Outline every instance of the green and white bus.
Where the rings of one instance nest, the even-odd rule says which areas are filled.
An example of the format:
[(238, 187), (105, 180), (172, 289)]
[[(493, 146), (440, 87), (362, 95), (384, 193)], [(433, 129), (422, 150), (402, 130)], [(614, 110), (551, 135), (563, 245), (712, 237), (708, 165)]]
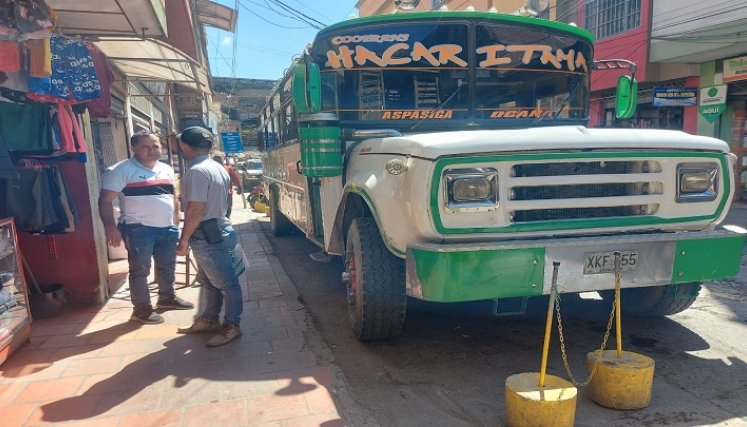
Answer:
[[(408, 298), (445, 303), (484, 300), (495, 300), (494, 313), (501, 314), (523, 306), (527, 298), (550, 293), (554, 260), (560, 262), (559, 289), (562, 293), (597, 291), (605, 297), (614, 286), (614, 251), (621, 254), (623, 310), (659, 315), (677, 313), (693, 303), (702, 281), (735, 276), (739, 269), (744, 239), (738, 230), (720, 229), (734, 192), (732, 167), (735, 159), (724, 141), (674, 131), (588, 128), (590, 76), (601, 62), (593, 60), (593, 38), (588, 31), (561, 23), (527, 17), (467, 11), (432, 11), (350, 19), (323, 29), (280, 82), (261, 115), (264, 180), (269, 198), (272, 231), (278, 236), (297, 228), (329, 254), (344, 257), (349, 314), (354, 333), (363, 341), (395, 337), (402, 330)], [(618, 117), (631, 117), (635, 110), (637, 85), (631, 76), (620, 77), (617, 93)]]

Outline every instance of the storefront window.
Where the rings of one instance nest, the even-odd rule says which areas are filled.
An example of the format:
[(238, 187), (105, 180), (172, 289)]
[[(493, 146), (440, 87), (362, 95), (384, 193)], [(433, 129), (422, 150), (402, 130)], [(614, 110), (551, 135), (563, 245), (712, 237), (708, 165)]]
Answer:
[(614, 109), (606, 109), (604, 127), (633, 128), (647, 128), (658, 129), (683, 130), (683, 107), (658, 107), (654, 108), (651, 104), (640, 104), (637, 109), (636, 114), (633, 118), (624, 120), (616, 119)]

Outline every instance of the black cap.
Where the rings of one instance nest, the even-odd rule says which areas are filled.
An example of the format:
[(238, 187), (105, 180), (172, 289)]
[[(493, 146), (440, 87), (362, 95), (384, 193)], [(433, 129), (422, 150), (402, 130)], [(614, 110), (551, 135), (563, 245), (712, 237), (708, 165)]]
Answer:
[(184, 143), (194, 148), (210, 148), (213, 144), (213, 134), (208, 129), (198, 126), (193, 126), (185, 129), (181, 133), (177, 135), (177, 138)]

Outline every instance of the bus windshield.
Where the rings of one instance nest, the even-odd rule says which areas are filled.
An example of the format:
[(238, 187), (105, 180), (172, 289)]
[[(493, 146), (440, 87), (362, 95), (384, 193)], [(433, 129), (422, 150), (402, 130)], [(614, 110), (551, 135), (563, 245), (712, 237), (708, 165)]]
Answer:
[(387, 127), (435, 126), (440, 127), (452, 126), (459, 122), (495, 127), (540, 121), (548, 123), (567, 122), (581, 123), (586, 119), (591, 57), (591, 44), (581, 38), (547, 29), (485, 19), (476, 21), (420, 22), (355, 26), (322, 33), (313, 46), (312, 57), (322, 70), (322, 111), (335, 114), (340, 121), (360, 124), (387, 121)]

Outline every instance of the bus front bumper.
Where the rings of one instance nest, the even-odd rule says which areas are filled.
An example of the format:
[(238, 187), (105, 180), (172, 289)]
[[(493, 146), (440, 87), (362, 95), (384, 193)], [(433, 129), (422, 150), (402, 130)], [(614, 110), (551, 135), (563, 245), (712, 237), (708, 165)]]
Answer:
[(665, 233), (621, 236), (606, 236), (463, 244), (417, 244), (408, 247), (406, 254), (406, 282), (408, 295), (423, 300), (437, 302), (461, 302), (503, 298), (536, 296), (550, 293), (554, 261), (559, 263), (558, 287), (561, 293), (605, 290), (614, 288), (615, 273), (609, 270), (609, 259), (604, 262), (604, 255), (619, 251), (631, 258), (635, 252), (635, 266), (628, 266), (622, 274), (622, 288), (664, 285), (727, 278), (739, 274), (745, 235), (725, 230), (708, 232)]

